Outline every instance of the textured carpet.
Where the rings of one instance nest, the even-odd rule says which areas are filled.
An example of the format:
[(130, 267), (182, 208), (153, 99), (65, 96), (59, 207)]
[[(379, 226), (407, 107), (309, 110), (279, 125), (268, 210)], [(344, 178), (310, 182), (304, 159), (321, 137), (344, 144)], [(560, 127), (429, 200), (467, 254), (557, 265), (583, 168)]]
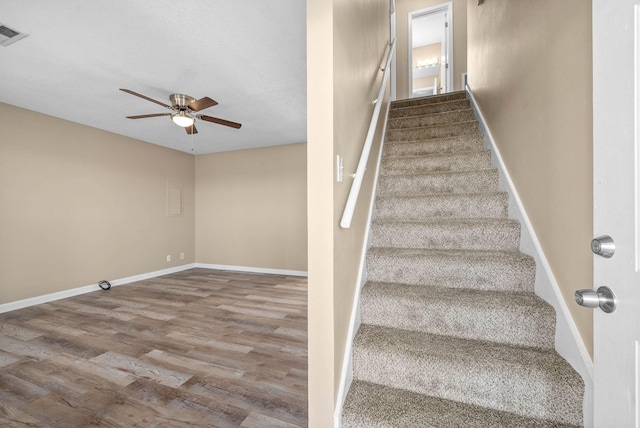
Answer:
[(371, 231), (371, 246), (367, 254), (367, 281), (362, 290), (360, 303), (361, 325), (353, 342), (353, 379), (342, 413), (342, 427), (549, 427), (582, 426), (583, 380), (554, 350), (555, 310), (534, 294), (535, 260), (519, 252), (520, 224), (507, 218), (508, 196), (498, 190), (498, 172), (491, 167), (491, 154), (485, 148), (465, 92), (437, 96), (394, 102), (391, 107)]

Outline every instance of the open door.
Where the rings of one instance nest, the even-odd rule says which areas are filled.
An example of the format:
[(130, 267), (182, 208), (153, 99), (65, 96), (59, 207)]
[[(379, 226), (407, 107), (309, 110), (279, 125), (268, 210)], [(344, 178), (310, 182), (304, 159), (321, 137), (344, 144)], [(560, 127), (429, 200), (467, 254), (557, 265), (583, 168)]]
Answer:
[[(591, 244), (594, 254), (594, 289), (601, 292), (587, 297), (594, 304), (613, 311), (609, 313), (594, 307), (594, 427), (639, 427), (640, 355), (640, 83), (640, 0), (592, 0), (593, 36), (594, 208), (594, 238), (601, 238)], [(605, 289), (600, 287), (608, 287), (615, 298), (615, 303), (607, 298)]]
[(408, 48), (409, 92), (411, 98), (447, 92), (451, 92), (453, 87), (452, 70), (453, 70), (452, 55), (452, 3), (450, 2), (423, 9), (410, 12), (408, 17), (409, 21)]

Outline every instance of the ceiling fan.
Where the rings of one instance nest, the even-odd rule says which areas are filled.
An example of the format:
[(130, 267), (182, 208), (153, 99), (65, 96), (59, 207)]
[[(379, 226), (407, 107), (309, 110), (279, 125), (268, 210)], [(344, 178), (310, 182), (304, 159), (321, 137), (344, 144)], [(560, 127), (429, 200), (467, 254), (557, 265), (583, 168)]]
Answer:
[(182, 94), (171, 94), (169, 98), (172, 105), (166, 104), (130, 90), (121, 88), (122, 91), (162, 106), (172, 111), (172, 112), (130, 116), (126, 117), (130, 119), (138, 119), (163, 116), (170, 116), (174, 123), (185, 128), (187, 134), (196, 134), (198, 132), (195, 126), (195, 120), (197, 119), (239, 129), (242, 124), (210, 116), (195, 113), (218, 104), (216, 101), (208, 97), (204, 97), (200, 99), (196, 99), (190, 96)]

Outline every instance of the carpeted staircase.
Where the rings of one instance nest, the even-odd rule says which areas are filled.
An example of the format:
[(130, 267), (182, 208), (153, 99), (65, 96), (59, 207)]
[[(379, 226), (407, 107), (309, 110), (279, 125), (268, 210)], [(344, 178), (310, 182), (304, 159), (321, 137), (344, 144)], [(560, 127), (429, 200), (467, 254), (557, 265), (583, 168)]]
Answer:
[(534, 294), (535, 260), (519, 252), (520, 224), (507, 218), (508, 194), (498, 191), (498, 172), (491, 168), (491, 153), (486, 151), (465, 92), (451, 94), (395, 102), (391, 106), (371, 233), (371, 246), (367, 254), (367, 280), (360, 298), (361, 323), (353, 344), (353, 380), (343, 409), (342, 427), (553, 427), (582, 425), (583, 380), (554, 350), (555, 311)]

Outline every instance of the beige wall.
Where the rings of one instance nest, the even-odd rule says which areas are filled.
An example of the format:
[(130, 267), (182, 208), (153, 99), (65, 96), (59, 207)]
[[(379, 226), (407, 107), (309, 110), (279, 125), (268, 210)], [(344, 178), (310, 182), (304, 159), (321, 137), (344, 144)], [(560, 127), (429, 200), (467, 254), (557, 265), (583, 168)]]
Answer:
[[(0, 104), (0, 249), (0, 304), (97, 283), (103, 279), (111, 280), (195, 262), (194, 225), (194, 156), (7, 105)], [(177, 216), (167, 216), (167, 188), (182, 189), (183, 213)], [(172, 262), (166, 263), (166, 255), (172, 255)], [(181, 252), (186, 254), (184, 260), (178, 259)]]
[[(408, 90), (409, 86), (408, 53), (408, 16), (410, 12), (446, 3), (446, 0), (396, 0), (396, 37), (397, 41), (396, 62), (396, 83), (397, 99), (404, 99), (409, 97)], [(451, 0), (453, 4), (453, 70), (454, 90), (462, 90), (461, 75), (467, 71), (467, 15), (466, 0)]]
[[(307, 270), (306, 203), (306, 144), (299, 144), (216, 154), (197, 157), (0, 103), (0, 208), (0, 304), (93, 284), (103, 279), (111, 280), (196, 262), (303, 271)], [(182, 215), (168, 215), (168, 194), (182, 191)], [(171, 262), (166, 262), (166, 255), (171, 255)], [(196, 195), (196, 170), (198, 178)]]
[(306, 143), (196, 156), (196, 253), (198, 263), (206, 263), (302, 271), (307, 271), (306, 188)]
[(592, 310), (579, 307), (573, 302), (573, 292), (579, 288), (590, 288), (592, 283), (592, 256), (589, 246), (592, 235), (592, 111), (591, 2), (582, 0), (534, 0), (506, 1), (486, 0), (480, 7), (475, 0), (468, 0), (468, 61), (469, 83), (490, 128), (566, 301), (587, 348), (592, 353)]
[(333, 63), (334, 59), (333, 1), (319, 0), (307, 0), (307, 170), (308, 228), (308, 393), (309, 428), (333, 427), (332, 418), (335, 407), (334, 378), (335, 368), (334, 341), (334, 261), (333, 257), (334, 229), (333, 199), (334, 175), (333, 121), (334, 83)]
[[(333, 427), (333, 419), (354, 297), (365, 230), (366, 211), (370, 200), (374, 165), (370, 164), (352, 226), (349, 230), (340, 229), (339, 223), (352, 180), (348, 175), (355, 171), (373, 109), (371, 102), (376, 96), (381, 76), (379, 70), (389, 39), (388, 0), (307, 0), (308, 155), (309, 317), (309, 419), (311, 427)], [(336, 154), (344, 157), (345, 182), (337, 184), (335, 172)], [(378, 144), (371, 152), (377, 154)]]

